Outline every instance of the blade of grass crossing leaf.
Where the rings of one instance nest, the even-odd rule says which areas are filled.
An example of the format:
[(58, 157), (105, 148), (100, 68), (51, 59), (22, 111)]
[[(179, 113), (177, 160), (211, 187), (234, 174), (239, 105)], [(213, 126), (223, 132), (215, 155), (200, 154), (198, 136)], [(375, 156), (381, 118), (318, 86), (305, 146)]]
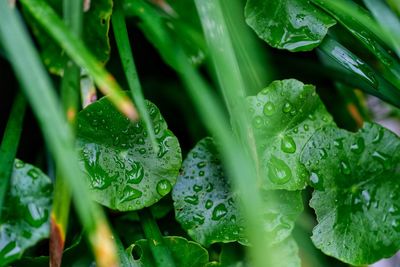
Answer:
[(121, 1), (116, 1), (114, 11), (112, 17), (112, 25), (116, 42), (125, 74), (126, 79), (127, 79), (131, 94), (134, 100), (139, 111), (141, 117), (144, 122), (147, 132), (152, 142), (153, 149), (158, 152), (158, 148), (155, 135), (154, 130), (148, 110), (147, 110), (141, 86), (137, 72), (130, 44), (123, 11), (121, 5)]
[[(61, 265), (62, 258), (67, 230), (71, 198), (71, 194), (69, 186), (62, 173), (57, 170), (57, 178), (55, 184), (53, 204), (51, 219), (50, 248), (50, 265), (56, 267)], [(68, 61), (64, 69), (64, 74), (61, 83), (61, 98), (64, 111), (67, 120), (73, 129), (75, 126), (75, 121), (79, 103), (80, 72), (80, 68), (71, 61)], [(66, 24), (70, 27), (73, 34), (80, 36), (82, 31), (83, 9), (83, 1), (81, 0), (72, 1), (64, 0), (63, 3), (63, 17)]]
[[(14, 102), (12, 108), (6, 127), (0, 147), (0, 207), (3, 207), (4, 200), (8, 187), (11, 176), (18, 147), (21, 135), (23, 123), (24, 116), (26, 107), (26, 101), (23, 95), (19, 92), (16, 97)], [(0, 208), (0, 217), (1, 219), (2, 208)]]
[(74, 203), (78, 214), (87, 232), (89, 241), (92, 246), (96, 260), (99, 266), (117, 266), (117, 259), (115, 245), (109, 238), (112, 235), (104, 214), (98, 205), (91, 200), (90, 195), (85, 184), (83, 175), (79, 169), (77, 161), (77, 156), (75, 152), (72, 132), (66, 123), (64, 119), (56, 97), (55, 92), (38, 54), (33, 45), (17, 11), (15, 8), (10, 8), (7, 1), (0, 1), (0, 39), (6, 51), (11, 64), (34, 111), (38, 120), (44, 135), (46, 143), (55, 159), (55, 161), (60, 170), (66, 178), (72, 190)]
[(138, 115), (136, 109), (133, 104), (123, 92), (111, 74), (108, 73), (104, 68), (92, 55), (80, 39), (73, 35), (63, 22), (46, 2), (42, 0), (21, 0), (22, 4), (37, 21), (52, 37), (79, 66), (86, 69), (93, 78), (101, 91), (106, 95), (109, 95), (111, 100), (120, 111), (132, 120), (138, 120)]
[(363, 0), (364, 3), (371, 12), (386, 34), (392, 40), (392, 44), (398, 56), (400, 57), (400, 21), (396, 14), (386, 5), (384, 1), (368, 0)]
[[(255, 228), (248, 228), (249, 235), (254, 246), (250, 250), (257, 266), (264, 266), (269, 258), (269, 253), (265, 253), (265, 248), (269, 246), (270, 241), (268, 236), (262, 232), (262, 222), (258, 219), (262, 217), (260, 213), (263, 206), (261, 194), (257, 186), (257, 175), (262, 175), (257, 171), (258, 159), (255, 143), (255, 138), (249, 118), (248, 119), (244, 102), (246, 94), (244, 83), (225, 21), (220, 0), (194, 0), (202, 23), (203, 29), (209, 48), (210, 53), (222, 92), (227, 100), (227, 106), (230, 111), (232, 125), (235, 131), (239, 135), (245, 151), (248, 150), (246, 154), (252, 156), (252, 161), (247, 166), (253, 175), (246, 176), (246, 182), (243, 182), (243, 177), (234, 181), (238, 189), (242, 194), (243, 210), (245, 210), (247, 217), (252, 220), (251, 225), (255, 225)], [(254, 194), (251, 202), (246, 200), (249, 194)], [(229, 12), (226, 8), (225, 13)]]
[(145, 235), (147, 240), (154, 259), (156, 263), (156, 266), (163, 267), (174, 267), (176, 266), (172, 257), (172, 255), (169, 249), (165, 244), (161, 233), (155, 220), (154, 219), (152, 214), (149, 209), (143, 209), (138, 212), (143, 231)]

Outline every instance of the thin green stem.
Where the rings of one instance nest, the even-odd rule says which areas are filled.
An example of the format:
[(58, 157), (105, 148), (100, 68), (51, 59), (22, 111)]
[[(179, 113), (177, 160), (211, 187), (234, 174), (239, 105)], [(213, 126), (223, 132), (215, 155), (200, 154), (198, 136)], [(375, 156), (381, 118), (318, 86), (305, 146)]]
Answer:
[(124, 71), (126, 79), (127, 79), (131, 94), (139, 111), (141, 117), (145, 125), (148, 134), (152, 143), (154, 151), (158, 151), (158, 148), (155, 135), (154, 130), (152, 123), (146, 104), (143, 94), (142, 89), (137, 72), (135, 64), (129, 39), (124, 15), (120, 1), (116, 1), (114, 11), (112, 17), (112, 23), (114, 34), (120, 57)]
[(112, 235), (104, 214), (100, 207), (91, 200), (90, 194), (85, 183), (85, 178), (79, 168), (71, 129), (66, 122), (62, 113), (49, 77), (22, 21), (17, 10), (9, 6), (7, 1), (0, 1), (0, 40), (7, 53), (8, 57), (18, 79), (36, 115), (44, 135), (47, 145), (55, 160), (56, 164), (67, 180), (72, 191), (74, 203), (78, 214), (87, 231), (88, 238), (93, 248), (96, 259), (99, 266), (116, 266), (118, 262), (116, 254), (115, 244), (108, 238)]
[[(4, 201), (7, 190), (12, 173), (15, 159), (21, 135), (23, 125), (23, 121), (26, 107), (26, 101), (23, 95), (19, 92), (16, 97), (14, 102), (12, 108), (6, 127), (0, 147), (0, 207), (4, 207)], [(2, 208), (0, 208), (0, 217), (1, 219)]]
[(174, 267), (175, 264), (170, 251), (166, 245), (165, 245), (163, 237), (158, 227), (158, 226), (151, 213), (149, 209), (144, 209), (138, 212), (140, 220), (141, 225), (147, 240), (155, 262), (158, 267)]
[(61, 47), (62, 47), (71, 59), (77, 64), (88, 71), (95, 81), (99, 88), (104, 94), (109, 96), (111, 101), (115, 104), (116, 108), (132, 120), (137, 120), (138, 116), (137, 112), (133, 104), (127, 96), (123, 92), (111, 74), (107, 72), (100, 62), (99, 63), (85, 46), (82, 41), (73, 34), (71, 32), (50, 6), (44, 0), (21, 0), (22, 4), (26, 9), (57, 43)]

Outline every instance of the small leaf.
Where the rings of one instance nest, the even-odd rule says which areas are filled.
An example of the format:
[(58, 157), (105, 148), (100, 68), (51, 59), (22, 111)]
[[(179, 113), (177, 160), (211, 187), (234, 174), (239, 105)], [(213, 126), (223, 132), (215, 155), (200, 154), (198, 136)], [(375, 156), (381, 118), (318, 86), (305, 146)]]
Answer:
[[(113, 4), (111, 0), (98, 0), (96, 1), (90, 1), (90, 7), (83, 17), (83, 31), (82, 36), (86, 47), (90, 49), (91, 53), (101, 62), (105, 63), (108, 59), (110, 54), (110, 46), (108, 37), (110, 17), (111, 17)], [(32, 25), (34, 33), (42, 50), (41, 54), (44, 62), (52, 73), (61, 75), (68, 60), (68, 56), (65, 53), (39, 25), (26, 14), (28, 21)], [(60, 15), (62, 14), (62, 0), (47, 0), (48, 4)]]
[[(173, 190), (172, 196), (174, 201), (174, 206), (177, 220), (194, 240), (206, 246), (216, 242), (229, 242), (238, 241), (245, 244), (248, 243), (244, 235), (243, 219), (235, 204), (236, 196), (231, 190), (229, 183), (224, 174), (217, 150), (211, 138), (205, 138), (198, 143), (189, 153), (183, 164), (182, 171)], [(303, 209), (301, 197), (299, 192), (276, 191), (264, 191), (263, 193), (265, 204), (265, 230), (272, 234), (273, 242), (278, 242), (289, 236), (294, 226), (294, 222), (298, 215)]]
[(270, 46), (281, 49), (286, 49), (293, 52), (300, 51), (309, 51), (316, 47), (321, 43), (329, 28), (335, 24), (336, 21), (308, 1), (304, 0), (272, 0), (268, 1), (262, 0), (248, 0), (245, 10), (246, 21), (258, 35), (262, 39), (266, 41)]
[(400, 139), (394, 134), (379, 125), (367, 123), (358, 133), (352, 133), (333, 127), (327, 127), (314, 134), (304, 149), (301, 160), (310, 172), (310, 182), (315, 188), (310, 205), (316, 212), (318, 224), (314, 229), (312, 239), (315, 245), (325, 253), (353, 265), (364, 265), (392, 255), (400, 249), (400, 196), (399, 192), (400, 168)]
[(19, 160), (15, 160), (15, 162), (9, 189), (6, 196), (4, 209), (1, 220), (0, 227), (0, 265), (4, 266), (13, 261), (20, 258), (25, 250), (34, 245), (39, 241), (49, 236), (50, 226), (49, 222), (52, 196), (52, 184), (49, 178), (37, 168), (29, 164), (27, 164)]
[(308, 174), (305, 168), (300, 162), (300, 154), (304, 145), (316, 130), (325, 125), (333, 124), (332, 118), (325, 108), (315, 91), (315, 87), (311, 85), (306, 85), (294, 79), (276, 81), (272, 83), (258, 94), (247, 98), (249, 111), (251, 114), (252, 122), (256, 139), (261, 171), (265, 173), (266, 178), (261, 182), (263, 189), (275, 189), (298, 190), (305, 187)]
[(182, 160), (180, 148), (177, 138), (167, 129), (167, 125), (156, 106), (147, 100), (146, 102), (154, 127), (159, 150), (157, 154), (152, 148), (152, 143), (146, 132), (142, 121), (134, 123), (117, 111), (107, 98), (102, 98), (84, 109), (78, 115), (78, 130), (77, 135), (82, 169), (87, 173), (89, 183), (95, 200), (109, 208), (122, 211), (137, 210), (150, 206), (169, 193), (175, 183)]
[[(164, 242), (169, 249), (171, 253), (175, 263), (175, 267), (185, 267), (189, 266), (194, 267), (204, 267), (208, 263), (209, 259), (208, 253), (205, 249), (195, 242), (189, 241), (184, 238), (176, 236), (169, 236), (164, 238)], [(143, 240), (138, 240), (135, 244), (131, 245), (127, 250), (128, 253), (131, 257), (132, 262), (138, 263), (140, 267), (141, 266), (150, 267), (155, 267), (156, 265), (154, 260), (147, 240), (141, 239)], [(139, 247), (140, 257), (138, 260), (135, 260), (132, 255), (133, 250), (137, 249)]]

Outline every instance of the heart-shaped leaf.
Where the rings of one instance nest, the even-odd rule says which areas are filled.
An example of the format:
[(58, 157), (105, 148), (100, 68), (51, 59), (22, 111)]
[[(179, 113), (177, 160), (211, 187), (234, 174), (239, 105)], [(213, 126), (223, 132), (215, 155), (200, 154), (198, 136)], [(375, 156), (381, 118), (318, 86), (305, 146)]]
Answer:
[(175, 183), (181, 164), (181, 151), (177, 138), (167, 129), (167, 125), (156, 106), (147, 100), (146, 103), (154, 128), (159, 149), (158, 153), (153, 150), (151, 141), (146, 132), (142, 121), (134, 123), (117, 111), (107, 98), (102, 98), (84, 109), (78, 114), (77, 125), (78, 123), (77, 140), (80, 152), (80, 159), (82, 168), (87, 174), (89, 183), (95, 200), (109, 208), (122, 211), (137, 210), (151, 206), (171, 191), (172, 187)]
[(248, 0), (245, 10), (246, 21), (258, 35), (262, 39), (266, 41), (270, 46), (281, 49), (286, 49), (290, 51), (309, 51), (316, 47), (321, 43), (329, 28), (335, 24), (335, 20), (312, 4), (306, 0)]
[(307, 171), (300, 161), (300, 154), (303, 147), (315, 131), (323, 126), (333, 124), (332, 118), (325, 108), (315, 91), (315, 87), (311, 85), (306, 85), (294, 79), (275, 81), (255, 96), (247, 97), (248, 107), (250, 112), (256, 140), (259, 159), (260, 170), (266, 178), (261, 182), (263, 189), (279, 189), (296, 190), (303, 189), (306, 185), (306, 180), (308, 176)]
[(4, 266), (13, 261), (20, 258), (25, 250), (34, 245), (39, 241), (49, 236), (50, 228), (50, 223), (49, 223), (53, 189), (51, 180), (37, 168), (29, 164), (26, 164), (19, 160), (15, 160), (14, 168), (10, 182), (9, 189), (5, 198), (5, 203), (0, 223), (0, 265)]
[(372, 263), (384, 257), (389, 257), (400, 249), (400, 139), (394, 134), (377, 124), (366, 124), (358, 133), (352, 133), (333, 127), (327, 127), (315, 133), (305, 147), (301, 159), (311, 173), (310, 182), (315, 188), (310, 204), (315, 211), (319, 224), (314, 228), (312, 239), (315, 245), (325, 253), (353, 265), (362, 265)]
[[(176, 267), (185, 267), (189, 266), (194, 267), (204, 267), (208, 263), (209, 259), (208, 253), (205, 249), (195, 242), (189, 241), (184, 238), (176, 236), (169, 236), (164, 238), (164, 243), (169, 249), (172, 255)], [(147, 240), (142, 239), (138, 241), (127, 249), (127, 253), (130, 255), (132, 262), (136, 263), (140, 266), (149, 267), (157, 267), (154, 260)], [(132, 255), (133, 250), (138, 248), (141, 253), (139, 260), (135, 260)]]
[[(110, 19), (112, 12), (113, 3), (112, 0), (98, 0), (94, 1), (84, 1), (89, 4), (85, 7), (88, 8), (84, 13), (83, 19), (82, 36), (84, 42), (86, 46), (99, 61), (104, 63), (108, 60), (110, 53), (110, 46), (108, 36)], [(62, 75), (64, 67), (68, 60), (68, 56), (64, 52), (34, 20), (28, 15), (26, 15), (28, 22), (32, 25), (34, 33), (42, 50), (42, 57), (44, 62), (52, 73)], [(61, 17), (62, 13), (62, 0), (47, 0), (48, 3)]]
[[(218, 152), (211, 138), (205, 138), (198, 143), (189, 153), (183, 164), (182, 171), (173, 190), (172, 196), (173, 196), (176, 219), (194, 240), (206, 246), (216, 242), (227, 242), (238, 241), (245, 244), (248, 243), (243, 232), (243, 219), (237, 208), (235, 201), (235, 195), (231, 190), (229, 182), (225, 176), (219, 157)], [(300, 192), (276, 191), (264, 191), (265, 208), (264, 212), (265, 220), (265, 230), (272, 234), (274, 242), (278, 242), (288, 237), (294, 225), (294, 221), (303, 208)]]

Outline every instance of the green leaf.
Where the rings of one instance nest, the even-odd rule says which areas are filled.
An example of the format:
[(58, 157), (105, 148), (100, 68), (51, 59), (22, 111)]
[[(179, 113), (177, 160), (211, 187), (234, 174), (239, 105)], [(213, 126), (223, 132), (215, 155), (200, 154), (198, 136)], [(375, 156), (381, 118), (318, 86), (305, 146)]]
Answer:
[(323, 39), (327, 32), (329, 27), (333, 26), (336, 22), (332, 18), (321, 11), (306, 0), (272, 0), (268, 1), (262, 0), (248, 0), (245, 10), (246, 22), (250, 25), (260, 38), (264, 40), (273, 47), (281, 49), (286, 49), (293, 52), (302, 51), (308, 51), (318, 46)]
[[(173, 196), (176, 219), (194, 240), (207, 246), (213, 243), (220, 242), (229, 242), (238, 241), (247, 245), (248, 242), (244, 234), (243, 222), (244, 218), (239, 212), (235, 203), (236, 199), (236, 194), (232, 193), (230, 185), (224, 174), (217, 150), (211, 138), (205, 138), (198, 143), (189, 153), (183, 164), (182, 171), (173, 190), (172, 196)], [(296, 192), (280, 191), (263, 191), (264, 203), (264, 227), (272, 236), (274, 243), (281, 241), (289, 236), (293, 228), (295, 220), (303, 208), (300, 193)]]
[[(82, 35), (84, 43), (98, 61), (104, 63), (108, 60), (110, 53), (110, 46), (108, 37), (110, 17), (111, 17), (113, 4), (111, 0), (99, 0), (95, 1), (90, 1), (90, 8), (84, 13), (83, 20), (83, 26), (84, 24)], [(28, 15), (26, 16), (30, 24), (42, 50), (41, 55), (44, 62), (51, 72), (62, 76), (65, 65), (69, 59), (67, 55), (38, 23)], [(60, 17), (62, 16), (62, 0), (46, 0), (49, 5), (57, 12)]]
[(146, 132), (142, 121), (134, 123), (124, 116), (110, 103), (108, 98), (102, 98), (81, 111), (78, 115), (78, 121), (77, 141), (80, 151), (80, 160), (82, 168), (87, 174), (88, 179), (94, 199), (109, 208), (122, 211), (137, 210), (150, 206), (158, 201), (164, 196), (169, 193), (175, 183), (181, 163), (181, 151), (177, 138), (167, 129), (167, 125), (156, 106), (150, 102), (146, 102), (155, 131), (157, 143), (159, 147), (158, 153), (154, 152), (151, 141)]
[[(176, 267), (185, 267), (189, 266), (194, 267), (204, 267), (209, 260), (208, 252), (202, 247), (198, 244), (192, 241), (189, 241), (184, 238), (176, 236), (169, 236), (164, 238), (164, 242), (171, 252), (175, 263)], [(138, 266), (152, 267), (156, 267), (156, 265), (149, 247), (148, 242), (152, 242), (143, 239), (138, 241), (126, 249), (131, 258), (132, 262), (138, 263)], [(134, 259), (132, 255), (133, 250), (139, 250), (140, 254), (140, 258), (137, 260)]]
[(400, 249), (400, 196), (399, 192), (400, 166), (400, 138), (379, 125), (367, 123), (358, 133), (352, 133), (333, 127), (327, 127), (314, 134), (304, 149), (301, 160), (310, 172), (310, 182), (315, 188), (310, 205), (316, 212), (319, 224), (314, 228), (312, 239), (315, 245), (325, 253), (353, 265), (362, 265), (372, 263), (384, 257), (389, 257)]
[(256, 139), (258, 152), (260, 161), (258, 164), (262, 172), (265, 172), (265, 179), (260, 183), (264, 189), (278, 189), (297, 190), (302, 189), (306, 186), (307, 171), (300, 161), (300, 152), (308, 140), (317, 129), (325, 125), (333, 124), (332, 118), (325, 108), (315, 91), (315, 87), (311, 85), (306, 85), (294, 79), (275, 81), (255, 96), (248, 97), (248, 107), (252, 117), (252, 122)]
[(52, 184), (49, 178), (37, 168), (29, 164), (26, 164), (19, 160), (15, 160), (9, 189), (6, 196), (2, 218), (0, 224), (0, 265), (4, 266), (13, 261), (20, 258), (25, 250), (34, 245), (39, 241), (49, 236), (50, 226), (49, 220), (51, 208), (52, 190)]

